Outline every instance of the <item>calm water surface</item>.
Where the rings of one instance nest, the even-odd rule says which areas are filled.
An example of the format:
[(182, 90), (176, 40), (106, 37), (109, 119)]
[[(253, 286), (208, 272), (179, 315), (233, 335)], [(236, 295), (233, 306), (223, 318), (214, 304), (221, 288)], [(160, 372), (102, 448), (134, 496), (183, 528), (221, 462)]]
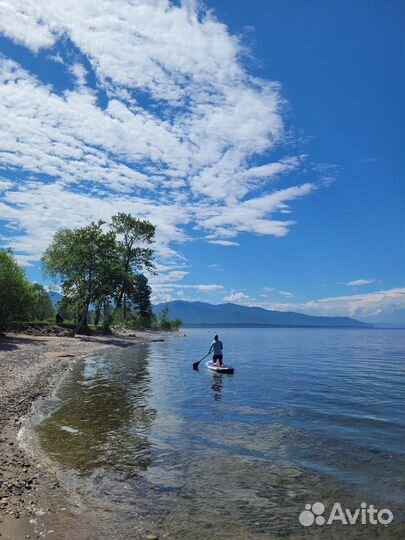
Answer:
[[(204, 329), (187, 330), (186, 337), (168, 337), (164, 343), (150, 343), (76, 363), (59, 388), (56, 401), (44, 404), (45, 417), (36, 427), (42, 448), (57, 462), (69, 486), (80, 498), (82, 503), (108, 523), (116, 538), (131, 538), (143, 523), (164, 538), (195, 540), (203, 539), (338, 538), (404, 538), (404, 517), (401, 511), (404, 501), (405, 444), (404, 437), (405, 413), (403, 395), (404, 384), (405, 332), (382, 330), (297, 329), (225, 329), (219, 333), (225, 348), (225, 360), (235, 367), (235, 375), (218, 375), (207, 370), (203, 361), (198, 372), (191, 370), (192, 363), (200, 358), (209, 347), (213, 331)], [(363, 502), (394, 511), (394, 521), (390, 526), (340, 525), (302, 527), (297, 519), (305, 504), (322, 501), (328, 509), (337, 500), (344, 507), (355, 509)]]

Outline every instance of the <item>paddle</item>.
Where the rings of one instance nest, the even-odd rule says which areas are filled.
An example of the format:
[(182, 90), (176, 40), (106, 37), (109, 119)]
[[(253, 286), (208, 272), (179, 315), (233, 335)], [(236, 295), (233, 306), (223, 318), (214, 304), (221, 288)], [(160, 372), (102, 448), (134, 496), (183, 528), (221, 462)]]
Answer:
[(194, 370), (198, 370), (199, 365), (201, 361), (207, 357), (210, 353), (210, 350), (205, 356), (198, 361), (194, 363), (193, 364), (193, 368)]

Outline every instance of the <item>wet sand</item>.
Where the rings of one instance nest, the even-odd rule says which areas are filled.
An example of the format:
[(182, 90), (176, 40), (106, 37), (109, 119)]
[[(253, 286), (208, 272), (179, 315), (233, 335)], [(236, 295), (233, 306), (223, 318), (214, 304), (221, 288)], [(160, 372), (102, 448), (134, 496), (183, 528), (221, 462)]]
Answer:
[(45, 398), (52, 390), (54, 383), (76, 358), (103, 353), (162, 338), (157, 332), (137, 332), (130, 335), (108, 336), (79, 336), (75, 337), (59, 336), (15, 334), (11, 333), (0, 337), (0, 518), (0, 540), (17, 540), (31, 538), (44, 538), (59, 540), (74, 538), (78, 540), (93, 538), (94, 531), (88, 531), (88, 516), (81, 514), (78, 501), (74, 501), (63, 489), (51, 464), (38, 459), (29, 447), (22, 447), (18, 440), (18, 434), (24, 424), (24, 417), (29, 412), (34, 401)]

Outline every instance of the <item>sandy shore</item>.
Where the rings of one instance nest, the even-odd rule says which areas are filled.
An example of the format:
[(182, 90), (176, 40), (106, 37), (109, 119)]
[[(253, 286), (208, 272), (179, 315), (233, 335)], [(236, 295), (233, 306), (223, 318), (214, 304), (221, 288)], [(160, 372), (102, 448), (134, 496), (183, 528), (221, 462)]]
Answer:
[(86, 526), (85, 516), (81, 516), (74, 508), (75, 504), (68, 497), (59, 483), (52, 468), (39, 461), (18, 443), (17, 436), (24, 421), (24, 417), (30, 410), (33, 402), (48, 395), (57, 376), (69, 367), (69, 363), (76, 358), (111, 351), (122, 347), (126, 347), (153, 340), (162, 340), (162, 336), (154, 332), (136, 332), (134, 336), (86, 336), (68, 337), (40, 336), (21, 334), (9, 334), (0, 338), (0, 515), (0, 540), (17, 540), (31, 538), (44, 538), (61, 540), (65, 538), (86, 539), (93, 538)]

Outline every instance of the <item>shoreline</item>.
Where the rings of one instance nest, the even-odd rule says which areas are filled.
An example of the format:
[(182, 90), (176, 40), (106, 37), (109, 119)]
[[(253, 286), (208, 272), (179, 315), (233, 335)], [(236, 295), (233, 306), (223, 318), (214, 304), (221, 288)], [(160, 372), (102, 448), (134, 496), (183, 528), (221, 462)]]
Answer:
[(72, 363), (87, 356), (107, 353), (116, 350), (155, 341), (162, 341), (167, 333), (155, 331), (124, 332), (111, 336), (54, 336), (10, 333), (0, 338), (0, 510), (0, 540), (17, 540), (31, 538), (47, 538), (60, 540), (73, 537), (78, 540), (90, 538), (85, 516), (80, 516), (79, 506), (62, 486), (57, 477), (56, 472), (50, 465), (41, 461), (19, 441), (20, 430), (24, 428), (24, 422), (34, 403), (51, 395), (60, 376), (67, 371)]

